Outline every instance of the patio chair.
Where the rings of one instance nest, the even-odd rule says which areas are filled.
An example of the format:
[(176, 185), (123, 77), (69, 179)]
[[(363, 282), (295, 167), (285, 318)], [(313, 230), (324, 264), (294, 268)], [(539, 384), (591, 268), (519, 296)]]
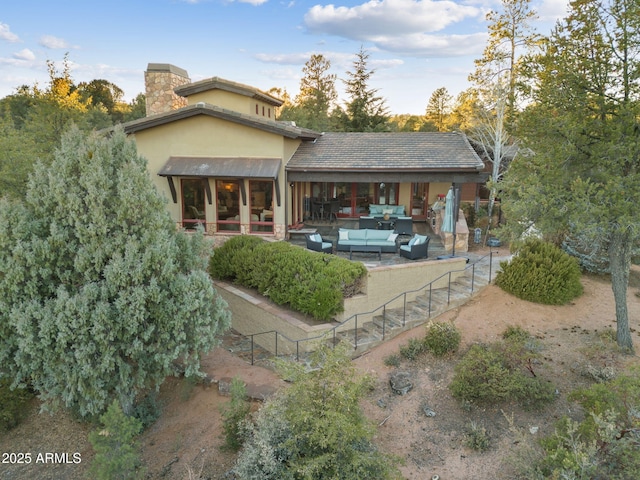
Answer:
[(378, 221), (373, 217), (366, 216), (363, 216), (359, 217), (359, 229), (377, 229), (378, 227)]
[(395, 233), (402, 235), (413, 235), (413, 221), (411, 217), (398, 217), (395, 222)]
[(331, 254), (333, 251), (333, 244), (330, 242), (325, 242), (319, 233), (312, 234), (306, 234), (306, 248), (313, 251)]
[(413, 260), (428, 257), (428, 245), (430, 240), (430, 236), (415, 235), (409, 242), (407, 245), (401, 245), (399, 251), (400, 256)]
[(331, 200), (330, 204), (329, 213), (329, 219), (330, 223), (334, 218), (337, 222), (338, 217), (339, 216), (337, 216), (340, 211), (340, 201), (336, 199), (332, 200)]

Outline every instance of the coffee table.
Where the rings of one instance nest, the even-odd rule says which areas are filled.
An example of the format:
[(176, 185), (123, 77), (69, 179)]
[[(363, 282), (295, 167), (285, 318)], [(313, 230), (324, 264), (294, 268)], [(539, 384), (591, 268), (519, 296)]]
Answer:
[(368, 245), (351, 245), (350, 248), (350, 261), (352, 258), (352, 253), (355, 252), (364, 252), (362, 253), (368, 252), (377, 253), (379, 258), (379, 261), (381, 261), (381, 248), (380, 246)]

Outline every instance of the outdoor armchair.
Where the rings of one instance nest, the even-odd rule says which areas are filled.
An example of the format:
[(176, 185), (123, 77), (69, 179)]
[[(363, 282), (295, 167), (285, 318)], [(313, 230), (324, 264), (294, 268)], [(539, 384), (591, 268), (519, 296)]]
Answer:
[(415, 235), (409, 242), (407, 245), (401, 245), (399, 251), (400, 256), (413, 260), (428, 257), (428, 245), (430, 240), (430, 236)]
[(333, 250), (333, 244), (330, 242), (325, 242), (319, 233), (312, 234), (306, 234), (306, 245), (307, 249), (318, 252), (326, 253), (331, 254)]

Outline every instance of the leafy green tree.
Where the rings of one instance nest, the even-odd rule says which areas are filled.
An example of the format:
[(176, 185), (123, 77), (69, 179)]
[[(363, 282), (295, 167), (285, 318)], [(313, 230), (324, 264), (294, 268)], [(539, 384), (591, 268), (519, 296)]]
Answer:
[(604, 2), (579, 0), (571, 2), (568, 17), (556, 27), (546, 42), (544, 52), (538, 59), (535, 79), (537, 84), (531, 104), (521, 116), (523, 145), (531, 154), (519, 157), (511, 166), (502, 185), (505, 214), (512, 220), (508, 226), (513, 236), (534, 226), (539, 232), (557, 237), (578, 232), (585, 238), (607, 242), (612, 284), (616, 307), (617, 342), (620, 347), (633, 351), (627, 308), (627, 289), (633, 248), (640, 242), (640, 132), (638, 125), (640, 110), (637, 74), (640, 69), (638, 50), (640, 43), (640, 3), (628, 0), (608, 0)]
[(376, 72), (368, 67), (369, 54), (362, 46), (354, 59), (353, 71), (347, 71), (348, 79), (344, 81), (347, 93), (350, 99), (346, 106), (346, 113), (348, 121), (343, 130), (357, 132), (371, 132), (388, 130), (388, 123), (389, 117), (384, 98), (378, 95), (378, 90), (370, 87), (370, 78)]
[(225, 302), (216, 293), (206, 270), (207, 252), (202, 235), (189, 236), (177, 231), (166, 209), (165, 202), (152, 184), (144, 161), (121, 129), (117, 129), (107, 138), (94, 134), (88, 137), (74, 127), (64, 137), (51, 165), (37, 164), (30, 178), (25, 202), (0, 201), (0, 339), (0, 366), (16, 385), (31, 384), (48, 407), (63, 405), (74, 408), (82, 416), (100, 414), (116, 398), (126, 413), (131, 413), (136, 395), (159, 386), (168, 375), (175, 373), (175, 361), (183, 362), (186, 376), (198, 374), (201, 352), (208, 352), (218, 343), (217, 336), (230, 325)]
[(115, 399), (104, 414), (100, 417), (101, 427), (89, 433), (89, 440), (95, 452), (95, 456), (91, 468), (92, 477), (99, 480), (128, 479), (143, 478), (143, 473), (140, 468), (140, 461), (139, 450), (135, 440), (142, 429), (142, 423), (135, 418), (127, 416), (122, 410)]
[(351, 362), (346, 345), (339, 345), (333, 350), (324, 345), (312, 355), (310, 370), (300, 364), (288, 364), (282, 370), (286, 378), (293, 383), (259, 411), (255, 425), (249, 426), (247, 440), (239, 458), (236, 470), (242, 479), (345, 479), (353, 480), (402, 478), (395, 465), (395, 458), (378, 451), (373, 443), (374, 428), (366, 419), (359, 405), (359, 401), (370, 386), (370, 379), (359, 374)]
[(452, 98), (445, 87), (440, 87), (432, 93), (426, 108), (426, 112), (425, 119), (436, 126), (437, 131), (446, 131), (446, 121), (448, 116), (451, 112), (451, 106)]

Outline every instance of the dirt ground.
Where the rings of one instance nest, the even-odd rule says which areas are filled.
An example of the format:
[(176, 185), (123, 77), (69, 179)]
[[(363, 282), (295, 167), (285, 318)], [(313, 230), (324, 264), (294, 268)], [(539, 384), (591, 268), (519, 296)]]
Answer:
[[(453, 321), (462, 333), (462, 351), (473, 343), (497, 340), (508, 325), (521, 326), (537, 337), (543, 347), (541, 363), (535, 365), (536, 374), (554, 383), (558, 392), (557, 400), (542, 412), (526, 411), (514, 405), (464, 408), (448, 394), (455, 358), (443, 360), (426, 355), (414, 362), (404, 361), (397, 367), (385, 366), (385, 358), (399, 351), (409, 338), (424, 336), (424, 326), (409, 331), (354, 360), (359, 368), (378, 377), (377, 388), (362, 402), (365, 412), (378, 426), (376, 442), (381, 450), (397, 454), (405, 460), (401, 471), (406, 479), (429, 479), (437, 474), (441, 480), (514, 479), (511, 468), (517, 451), (536, 439), (553, 431), (554, 422), (563, 415), (580, 415), (574, 405), (567, 401), (567, 394), (576, 387), (588, 385), (592, 380), (583, 374), (588, 364), (620, 369), (631, 363), (639, 363), (638, 357), (618, 355), (611, 344), (604, 344), (600, 333), (606, 329), (615, 329), (615, 308), (610, 283), (605, 277), (583, 276), (584, 294), (570, 305), (559, 307), (533, 304), (519, 300), (493, 286), (487, 287), (466, 304), (441, 316), (439, 320)], [(169, 379), (161, 389), (162, 417), (139, 438), (148, 478), (183, 479), (228, 479), (236, 456), (222, 449), (220, 408), (229, 398), (219, 395), (216, 385), (195, 385), (180, 379)], [(85, 478), (93, 455), (86, 438), (90, 427), (76, 422), (65, 413), (37, 415), (38, 405), (34, 400), (34, 413), (21, 425), (0, 439), (0, 452), (31, 452), (34, 460), (39, 452), (80, 452), (81, 463), (36, 463), (17, 465), (0, 464), (0, 479), (68, 479)], [(272, 370), (251, 366), (225, 349), (218, 349), (204, 359), (202, 369), (215, 379), (238, 376), (253, 385), (283, 386)], [(628, 295), (629, 315), (636, 351), (640, 351), (640, 267), (633, 268)], [(389, 388), (389, 374), (399, 368), (414, 374), (414, 389), (404, 396), (394, 395)], [(465, 434), (472, 422), (486, 429), (491, 442), (487, 452), (478, 452), (465, 446)], [(425, 406), (435, 412), (435, 416), (424, 415)]]

